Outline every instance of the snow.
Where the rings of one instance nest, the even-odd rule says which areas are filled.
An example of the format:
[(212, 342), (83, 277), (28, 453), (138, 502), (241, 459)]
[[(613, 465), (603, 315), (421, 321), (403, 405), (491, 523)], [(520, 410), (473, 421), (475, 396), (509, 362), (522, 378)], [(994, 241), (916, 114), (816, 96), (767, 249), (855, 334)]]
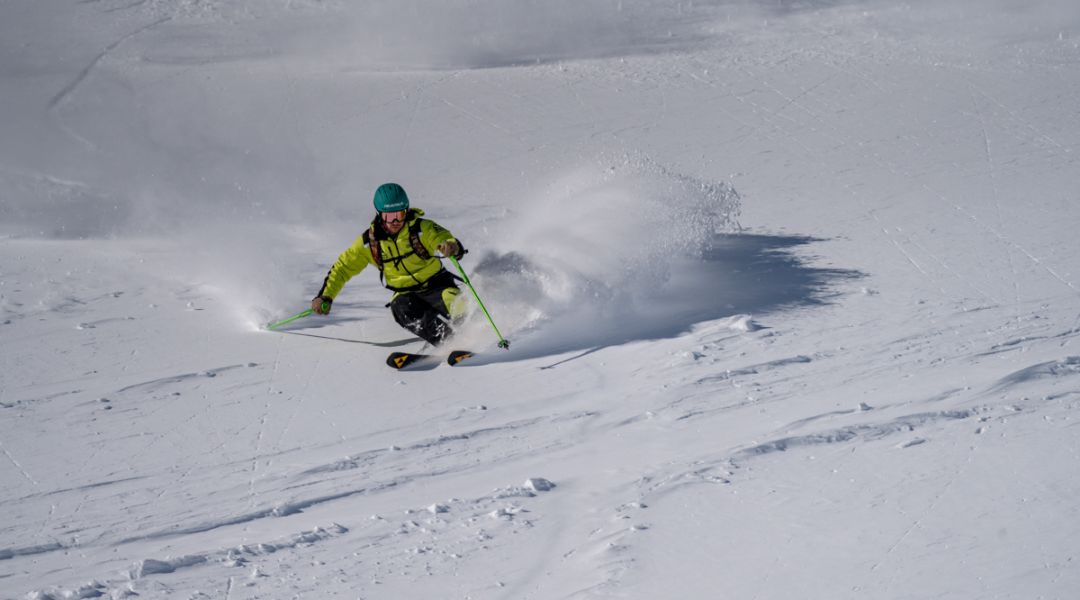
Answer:
[[(1080, 403), (1080, 296), (1077, 255), (1080, 121), (1080, 7), (1068, 0), (719, 2), (336, 1), (103, 0), (65, 3), (8, 0), (0, 12), (0, 598), (987, 598), (1074, 598), (1080, 588), (1080, 443), (1075, 433)], [(462, 238), (470, 252), (462, 262), (511, 347), (505, 352), (476, 307), (454, 343), (479, 352), (460, 366), (394, 373), (384, 356), (421, 345), (393, 323), (372, 272), (350, 281), (327, 317), (309, 316), (272, 333), (260, 326), (304, 310), (332, 262), (371, 220), (370, 195), (384, 181), (402, 182), (417, 206)]]

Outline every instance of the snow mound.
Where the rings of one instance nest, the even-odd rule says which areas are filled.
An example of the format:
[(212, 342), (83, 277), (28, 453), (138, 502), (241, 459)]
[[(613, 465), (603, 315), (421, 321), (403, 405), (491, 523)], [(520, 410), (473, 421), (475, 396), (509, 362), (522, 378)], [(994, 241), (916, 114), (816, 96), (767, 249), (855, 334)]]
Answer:
[(761, 330), (762, 326), (754, 321), (751, 315), (734, 315), (722, 321), (722, 324), (731, 330), (743, 332), (751, 332)]
[(556, 484), (544, 478), (529, 478), (523, 485), (524, 488), (539, 492), (544, 492), (553, 490), (556, 486)]

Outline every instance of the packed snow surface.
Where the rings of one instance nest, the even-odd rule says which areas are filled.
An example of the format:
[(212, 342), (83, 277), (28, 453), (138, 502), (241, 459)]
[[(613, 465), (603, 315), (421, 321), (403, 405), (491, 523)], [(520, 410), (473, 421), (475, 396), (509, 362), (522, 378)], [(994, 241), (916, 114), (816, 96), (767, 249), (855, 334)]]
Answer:
[[(1080, 163), (1080, 6), (1071, 0), (511, 1), (8, 0), (0, 4), (0, 598), (448, 599), (661, 598), (1076, 598), (1080, 591)], [(333, 261), (371, 222), (371, 193), (386, 180), (403, 184), (415, 205), (456, 234), (470, 251), (462, 264), (511, 348), (504, 351), (475, 300), (450, 346), (478, 352), (465, 363), (393, 372), (385, 355), (422, 344), (393, 323), (374, 269), (349, 282), (326, 317), (308, 316), (272, 332), (263, 325), (304, 311)]]

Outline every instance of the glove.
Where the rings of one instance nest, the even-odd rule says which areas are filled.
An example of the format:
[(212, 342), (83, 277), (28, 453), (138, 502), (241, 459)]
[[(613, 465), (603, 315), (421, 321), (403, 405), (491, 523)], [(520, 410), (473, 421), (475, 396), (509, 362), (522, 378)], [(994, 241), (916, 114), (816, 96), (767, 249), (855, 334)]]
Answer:
[(460, 245), (455, 240), (449, 240), (438, 245), (437, 248), (442, 255), (448, 257), (453, 257), (456, 259), (460, 259), (463, 255)]
[(333, 299), (326, 296), (317, 296), (311, 300), (311, 309), (317, 314), (324, 315), (329, 313), (332, 305)]

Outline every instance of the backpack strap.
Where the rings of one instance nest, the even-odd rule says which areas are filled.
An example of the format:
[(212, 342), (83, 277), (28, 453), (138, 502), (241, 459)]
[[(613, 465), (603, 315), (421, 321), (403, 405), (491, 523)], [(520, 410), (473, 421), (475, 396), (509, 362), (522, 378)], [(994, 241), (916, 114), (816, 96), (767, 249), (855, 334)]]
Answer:
[(363, 240), (367, 245), (370, 251), (374, 263), (381, 273), (383, 269), (383, 264), (380, 245), (378, 242), (376, 234), (376, 221), (372, 221), (369, 229), (363, 235)]
[(427, 260), (431, 258), (431, 256), (427, 249), (424, 247), (420, 239), (422, 218), (417, 218), (409, 228), (409, 241), (416, 255), (423, 260)]

